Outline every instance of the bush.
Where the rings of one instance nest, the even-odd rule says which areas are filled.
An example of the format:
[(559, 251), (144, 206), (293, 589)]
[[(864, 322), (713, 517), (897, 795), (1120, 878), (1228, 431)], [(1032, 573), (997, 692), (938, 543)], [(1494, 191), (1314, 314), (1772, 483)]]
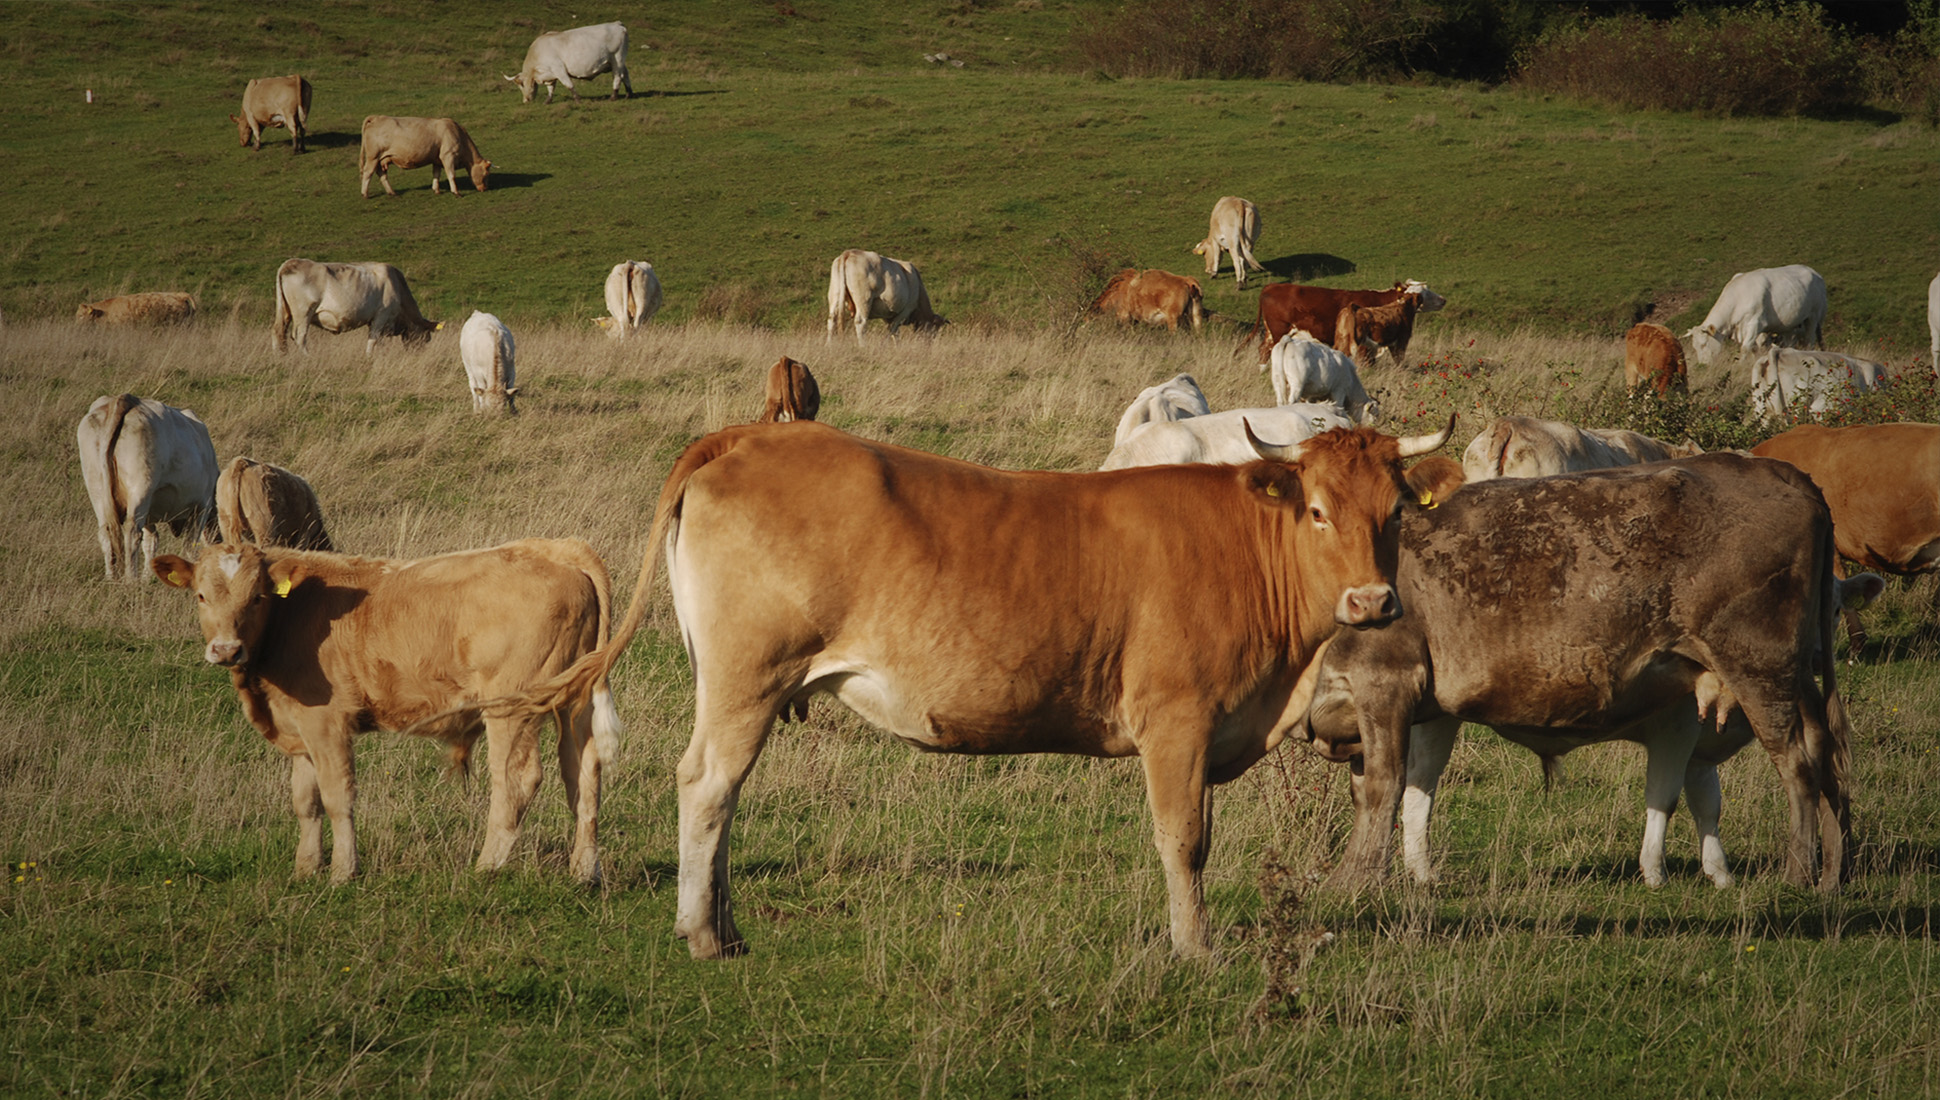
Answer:
[(1624, 107), (1688, 111), (1722, 115), (1772, 116), (1820, 113), (1859, 105), (1865, 93), (1857, 48), (1847, 35), (1825, 23), (1821, 7), (1810, 3), (1785, 3), (1737, 9), (1690, 10), (1662, 23), (1633, 14), (1564, 25), (1540, 37), (1524, 56), (1518, 81), (1528, 88)]
[(1113, 75), (1177, 78), (1262, 78), (1335, 81), (1410, 73), (1426, 54), (1441, 12), (1422, 0), (1206, 0), (1138, 0), (1098, 28), (1078, 32), (1076, 47), (1091, 68)]

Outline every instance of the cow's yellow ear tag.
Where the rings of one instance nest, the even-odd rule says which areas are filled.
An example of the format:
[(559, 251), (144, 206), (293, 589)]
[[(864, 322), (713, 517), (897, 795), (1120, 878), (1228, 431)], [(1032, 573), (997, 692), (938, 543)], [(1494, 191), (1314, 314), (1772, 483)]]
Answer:
[(1419, 499), (1419, 504), (1426, 508), (1431, 508), (1436, 507), (1433, 497), (1432, 490), (1424, 490)]
[(1265, 489), (1266, 496), (1278, 498), (1282, 496), (1282, 492), (1280, 488), (1277, 484), (1268, 484)]
[(275, 595), (279, 597), (287, 597), (294, 583), (288, 578), (278, 580), (274, 588)]

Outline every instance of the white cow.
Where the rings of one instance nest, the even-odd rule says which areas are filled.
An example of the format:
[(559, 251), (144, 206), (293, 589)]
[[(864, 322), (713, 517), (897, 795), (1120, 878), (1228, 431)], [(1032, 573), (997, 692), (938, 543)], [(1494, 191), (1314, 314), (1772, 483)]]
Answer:
[(1209, 403), (1193, 378), (1188, 374), (1181, 373), (1166, 381), (1147, 388), (1140, 392), (1121, 417), (1114, 435), (1114, 447), (1121, 445), (1134, 431), (1148, 423), (1171, 422), (1209, 414)]
[(1518, 416), (1499, 417), (1489, 428), (1476, 436), (1465, 450), (1461, 464), (1466, 480), (1471, 483), (1505, 477), (1514, 478), (1542, 477), (1686, 457), (1702, 453), (1696, 443), (1671, 444), (1631, 431), (1620, 429), (1584, 429), (1565, 422)]
[(1930, 331), (1932, 360), (1935, 373), (1940, 377), (1940, 275), (1936, 275), (1929, 286), (1928, 319)]
[(1691, 340), (1695, 357), (1701, 365), (1713, 364), (1726, 338), (1736, 342), (1745, 351), (1759, 351), (1771, 343), (1790, 342), (1822, 346), (1822, 327), (1829, 306), (1824, 279), (1818, 272), (1802, 264), (1733, 274), (1703, 322), (1684, 335)]
[(1349, 355), (1316, 341), (1304, 331), (1296, 331), (1291, 337), (1276, 344), (1271, 353), (1271, 375), (1276, 404), (1312, 401), (1329, 402), (1343, 407), (1359, 425), (1372, 425), (1381, 414), (1377, 403), (1370, 399), (1359, 377), (1355, 362)]
[(1246, 438), (1249, 425), (1254, 435), (1272, 445), (1294, 445), (1332, 428), (1351, 428), (1357, 425), (1338, 404), (1308, 403), (1262, 408), (1228, 410), (1170, 422), (1154, 422), (1139, 428), (1112, 450), (1101, 467), (1102, 471), (1144, 466), (1197, 463), (1237, 465), (1257, 461), (1259, 454)]
[(1873, 361), (1826, 351), (1773, 348), (1754, 363), (1752, 377), (1754, 407), (1761, 420), (1785, 419), (1796, 402), (1804, 401), (1808, 414), (1814, 418), (1824, 413), (1829, 397), (1835, 394), (1863, 393), (1886, 388), (1887, 376), (1884, 366)]
[(919, 271), (906, 261), (886, 257), (872, 251), (849, 249), (837, 256), (831, 265), (828, 301), (829, 310), (826, 342), (831, 339), (846, 310), (852, 310), (857, 340), (861, 344), (863, 330), (869, 319), (885, 319), (893, 336), (906, 323), (920, 329), (932, 329), (948, 322), (933, 311)]
[(651, 320), (664, 303), (661, 285), (651, 264), (643, 261), (625, 261), (613, 266), (605, 283), (605, 302), (614, 323), (607, 328), (610, 335), (623, 338)]
[(368, 327), (366, 354), (372, 354), (379, 336), (397, 335), (407, 343), (424, 343), (443, 323), (427, 321), (420, 313), (407, 281), (397, 267), (381, 263), (323, 263), (295, 257), (282, 263), (276, 275), (276, 310), (273, 344), (278, 353), (286, 352), (292, 328), (299, 347), (307, 351), (307, 332), (313, 326), (335, 334), (361, 327)]
[(1211, 213), (1208, 236), (1190, 250), (1205, 257), (1205, 270), (1209, 279), (1217, 275), (1222, 249), (1231, 255), (1237, 286), (1244, 286), (1247, 270), (1265, 270), (1254, 257), (1252, 249), (1260, 228), (1260, 219), (1255, 203), (1235, 196), (1224, 196), (1217, 201)]
[(475, 310), (461, 329), (459, 344), (461, 357), (467, 376), (475, 411), (503, 411), (516, 416), (515, 353), (514, 340), (508, 328), (496, 316)]
[(578, 98), (574, 79), (585, 80), (610, 70), (613, 74), (612, 98), (617, 99), (623, 83), (629, 99), (633, 93), (626, 65), (628, 35), (623, 23), (614, 22), (540, 34), (530, 45), (519, 75), (504, 78), (518, 85), (522, 93), (522, 102), (530, 102), (538, 85), (546, 85), (547, 103), (552, 101), (555, 84), (565, 84), (574, 99)]
[(193, 412), (129, 394), (98, 397), (79, 423), (76, 435), (84, 482), (94, 511), (108, 580), (127, 575), (152, 580), (158, 526), (165, 525), (182, 538), (213, 536), (216, 518), (215, 493), (219, 472), (209, 430)]

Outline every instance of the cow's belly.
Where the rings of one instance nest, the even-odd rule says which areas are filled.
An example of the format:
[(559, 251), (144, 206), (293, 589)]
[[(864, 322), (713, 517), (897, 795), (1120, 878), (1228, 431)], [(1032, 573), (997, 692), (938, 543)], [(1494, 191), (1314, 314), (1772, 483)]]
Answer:
[(806, 679), (808, 690), (826, 691), (871, 724), (916, 747), (929, 751), (972, 754), (1001, 754), (1047, 752), (1120, 757), (1137, 752), (1132, 741), (1101, 722), (1074, 714), (1050, 699), (1020, 706), (992, 691), (989, 698), (962, 698), (960, 693), (925, 690), (911, 679), (879, 668), (843, 663), (812, 668)]
[(326, 303), (319, 307), (315, 316), (315, 325), (328, 333), (338, 334), (350, 329), (364, 326), (369, 323), (367, 318), (361, 320), (353, 313)]
[(1518, 729), (1567, 736), (1579, 744), (1625, 736), (1623, 729), (1667, 705), (1673, 699), (1692, 692), (1700, 668), (1676, 654), (1664, 653), (1633, 661), (1595, 646), (1558, 646), (1544, 656), (1523, 661), (1494, 662), (1478, 668), (1451, 668), (1439, 661), (1435, 669), (1434, 702), (1444, 713), (1501, 730)]

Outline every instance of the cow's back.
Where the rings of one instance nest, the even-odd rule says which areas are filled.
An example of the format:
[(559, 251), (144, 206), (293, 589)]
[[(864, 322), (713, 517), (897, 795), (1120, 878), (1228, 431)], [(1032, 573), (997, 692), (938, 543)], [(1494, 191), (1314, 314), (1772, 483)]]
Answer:
[(1929, 571), (1936, 564), (1928, 547), (1940, 534), (1940, 424), (1900, 423), (1837, 428), (1806, 424), (1759, 443), (1751, 453), (1787, 463), (1803, 472), (1821, 489), (1830, 508), (1840, 554), (1867, 568), (1896, 573)]

